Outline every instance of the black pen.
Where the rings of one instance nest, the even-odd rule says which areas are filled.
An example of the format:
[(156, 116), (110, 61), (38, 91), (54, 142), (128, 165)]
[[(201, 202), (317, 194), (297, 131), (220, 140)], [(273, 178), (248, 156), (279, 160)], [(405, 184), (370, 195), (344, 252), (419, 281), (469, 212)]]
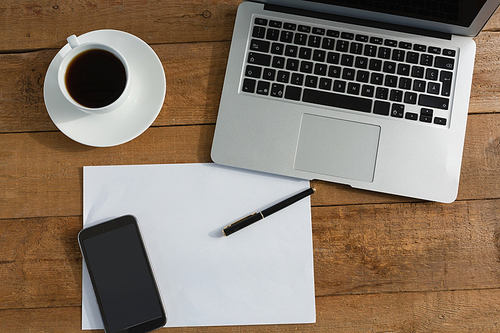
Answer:
[(309, 188), (278, 203), (260, 212), (257, 212), (247, 216), (225, 227), (222, 231), (224, 236), (228, 236), (233, 233), (246, 227), (270, 215), (281, 210), (302, 199), (314, 193), (316, 189), (312, 188)]

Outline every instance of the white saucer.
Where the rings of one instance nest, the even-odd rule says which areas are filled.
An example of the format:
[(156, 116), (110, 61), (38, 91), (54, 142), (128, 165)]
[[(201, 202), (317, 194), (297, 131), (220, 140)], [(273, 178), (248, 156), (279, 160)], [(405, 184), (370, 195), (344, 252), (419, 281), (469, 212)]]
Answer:
[(114, 30), (96, 30), (77, 37), (81, 43), (92, 41), (110, 45), (120, 51), (129, 64), (133, 80), (130, 95), (127, 101), (116, 110), (109, 113), (91, 115), (75, 108), (63, 96), (57, 83), (57, 74), (59, 65), (63, 57), (71, 49), (68, 43), (57, 54), (52, 61), (47, 72), (44, 85), (44, 96), (46, 108), (54, 124), (68, 137), (82, 144), (98, 147), (106, 147), (118, 145), (131, 140), (143, 133), (155, 120), (161, 109), (165, 98), (166, 88), (166, 81), (163, 67), (158, 57), (148, 44), (137, 37), (125, 32)]

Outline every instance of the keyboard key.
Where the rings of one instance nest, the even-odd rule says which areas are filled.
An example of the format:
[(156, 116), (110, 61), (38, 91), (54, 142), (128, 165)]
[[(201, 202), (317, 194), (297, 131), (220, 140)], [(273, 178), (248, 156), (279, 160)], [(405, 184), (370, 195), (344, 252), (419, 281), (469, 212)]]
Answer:
[(305, 86), (313, 88), (316, 88), (318, 83), (318, 78), (317, 76), (307, 75), (305, 81)]
[(259, 81), (257, 85), (257, 88), (256, 93), (262, 95), (268, 95), (269, 93), (270, 82), (260, 81)]
[(397, 86), (398, 78), (397, 76), (391, 75), (386, 75), (384, 82), (384, 85), (390, 87), (395, 87)]
[(394, 103), (391, 107), (391, 111), (390, 113), (392, 117), (401, 118), (403, 118), (405, 107), (403, 104), (398, 104)]
[(423, 115), (420, 115), (420, 121), (422, 122), (431, 123), (432, 121), (432, 117), (427, 116)]
[(338, 40), (336, 46), (336, 50), (340, 52), (347, 52), (349, 47), (349, 42), (344, 40)]
[(312, 54), (312, 50), (311, 48), (301, 47), (299, 50), (299, 55), (298, 53), (299, 58), (308, 60), (311, 59)]
[(331, 80), (333, 79), (324, 78), (320, 78), (319, 84), (319, 88), (325, 90), (331, 90), (333, 81)]
[(369, 73), (368, 71), (358, 70), (356, 74), (356, 81), (366, 83), (369, 81)]
[(330, 50), (333, 50), (334, 48), (335, 40), (331, 38), (325, 37), (324, 39), (323, 37), (322, 48)]
[(308, 46), (313, 47), (319, 47), (321, 44), (321, 37), (314, 35), (310, 35), (308, 41)]
[(402, 50), (396, 49), (394, 49), (392, 55), (392, 60), (401, 62), (404, 61), (406, 52)]
[(425, 116), (429, 116), (432, 117), (433, 115), (433, 110), (428, 108), (421, 108), (421, 110), (420, 114)]
[(340, 54), (336, 52), (328, 52), (327, 57), (327, 62), (331, 64), (338, 64), (340, 60)]
[(391, 49), (386, 47), (380, 47), (378, 53), (378, 57), (384, 59), (390, 59), (391, 55)]
[(265, 80), (274, 81), (276, 74), (276, 70), (268, 68), (264, 69), (262, 77)]
[(371, 57), (375, 57), (377, 52), (377, 46), (368, 44), (369, 45), (365, 45), (364, 52), (363, 54), (366, 56)]
[(271, 48), (271, 50), (270, 50), (272, 54), (282, 55), (284, 51), (284, 44), (280, 43), (272, 43)]
[(410, 104), (416, 104), (417, 100), (417, 94), (413, 92), (405, 92), (404, 101), (405, 103)]
[(385, 61), (383, 65), (383, 72), (393, 74), (396, 72), (396, 63), (389, 61)]
[(375, 95), (376, 98), (379, 99), (387, 100), (388, 98), (389, 93), (389, 89), (387, 88), (377, 87)]
[(310, 26), (300, 25), (298, 27), (298, 31), (301, 32), (310, 33), (311, 29), (311, 27)]
[(405, 76), (409, 76), (410, 74), (410, 65), (401, 63), (399, 64), (398, 65), (397, 74), (400, 75)]
[(322, 63), (316, 63), (314, 67), (314, 74), (321, 76), (326, 76), (328, 66), (326, 64)]
[(434, 82), (429, 82), (427, 88), (427, 93), (434, 94), (439, 94), (440, 92), (440, 83)]
[(340, 36), (340, 32), (335, 30), (327, 30), (326, 35), (330, 37), (338, 38)]
[(436, 96), (427, 95), (421, 94), (418, 101), (418, 105), (447, 110), (449, 106), (449, 99)]
[(370, 113), (372, 105), (372, 100), (364, 98), (357, 96), (343, 95), (329, 92), (312, 90), (308, 89), (304, 89), (302, 101), (306, 102), (328, 106)]
[(245, 76), (250, 77), (256, 78), (260, 78), (262, 70), (262, 68), (260, 67), (249, 65), (247, 65), (245, 71)]
[(439, 56), (435, 58), (435, 60), (434, 67), (439, 68), (451, 70), (455, 69), (454, 68), (454, 61), (456, 61), (452, 58), (451, 58), (439, 57)]
[(429, 47), (428, 50), (429, 53), (436, 54), (441, 54), (441, 48), (437, 47)]
[(293, 86), (287, 86), (285, 92), (285, 98), (297, 101), (300, 101), (301, 96), (302, 88)]
[(341, 38), (343, 39), (352, 40), (354, 39), (354, 34), (352, 33), (346, 32), (342, 32), (341, 34)]
[(425, 78), (428, 80), (436, 81), (438, 79), (438, 75), (439, 71), (433, 68), (427, 68), (426, 71)]
[(442, 125), (446, 125), (447, 121), (445, 118), (435, 117), (434, 120), (434, 124)]
[(269, 52), (270, 46), (270, 42), (263, 40), (256, 39), (252, 39), (250, 43), (250, 49), (254, 51), (259, 51), (265, 53)]
[(280, 37), (280, 41), (286, 43), (291, 43), (293, 40), (294, 35), (293, 32), (284, 30), (281, 33)]
[(384, 41), (384, 45), (392, 47), (397, 47), (398, 42), (395, 40), (387, 39)]
[(292, 57), (297, 57), (298, 55), (298, 47), (294, 45), (286, 45), (285, 50), (285, 56)]
[(411, 51), (412, 47), (412, 44), (408, 42), (400, 42), (399, 44), (399, 48), (406, 49), (410, 49)]
[(284, 83), (288, 83), (289, 81), (290, 76), (290, 72), (284, 71), (278, 71), (276, 80), (279, 82)]
[(369, 69), (375, 71), (381, 71), (382, 67), (382, 61), (378, 59), (370, 59), (369, 65)]
[(355, 65), (353, 65), (357, 68), (366, 69), (368, 65), (368, 58), (364, 57), (357, 56), (355, 60)]
[(375, 101), (374, 106), (373, 112), (374, 114), (385, 115), (389, 115), (390, 111), (390, 103), (388, 102), (379, 101)]
[(362, 54), (363, 48), (363, 44), (355, 42), (352, 42), (350, 47), (350, 51), (349, 52), (353, 54), (358, 54), (358, 55)]
[(377, 73), (372, 73), (371, 76), (370, 83), (377, 85), (382, 85), (383, 83), (383, 74)]
[(280, 98), (283, 97), (284, 93), (284, 86), (283, 84), (279, 84), (273, 83), (271, 89), (271, 96)]
[(354, 56), (353, 56), (349, 54), (343, 54), (341, 57), (341, 65), (345, 66), (352, 67), (354, 63)]
[(259, 18), (255, 18), (254, 23), (257, 25), (263, 25), (263, 26), (267, 25), (268, 21), (267, 19)]
[(426, 46), (424, 45), (418, 44), (414, 44), (413, 48), (415, 51), (424, 52), (426, 51)]
[(256, 84), (256, 80), (252, 79), (245, 78), (243, 81), (242, 90), (244, 92), (254, 93)]
[(378, 37), (371, 37), (370, 39), (370, 43), (375, 44), (382, 45), (383, 43), (383, 39)]
[(273, 20), (271, 20), (270, 22), (269, 20), (269, 25), (270, 27), (281, 28), (282, 26), (282, 22)]
[(424, 67), (418, 66), (413, 66), (412, 68), (411, 75), (412, 77), (419, 78), (423, 78), (424, 76)]
[(333, 84), (333, 90), (339, 92), (345, 92), (346, 88), (346, 82), (341, 80), (335, 80)]
[(418, 114), (416, 113), (407, 112), (405, 115), (405, 119), (414, 120), (414, 121), (418, 120)]
[(434, 57), (432, 55), (428, 54), (423, 54), (421, 55), (420, 64), (423, 65), (428, 66), (432, 66), (433, 60)]
[(299, 69), (299, 60), (295, 59), (288, 59), (287, 61), (286, 68), (287, 70), (296, 71)]
[(292, 73), (291, 80), (291, 84), (298, 85), (303, 85), (304, 77), (304, 75), (299, 73)]
[(315, 34), (320, 35), (324, 35), (325, 33), (325, 29), (316, 27), (315, 27), (312, 29), (312, 33)]
[(276, 29), (269, 28), (267, 31), (266, 35), (266, 39), (276, 41), (279, 39), (280, 31)]
[(296, 24), (290, 23), (284, 23), (284, 24), (283, 28), (287, 30), (292, 30), (292, 31), (296, 30), (296, 26), (297, 28)]
[(340, 78), (341, 74), (341, 67), (337, 66), (329, 66), (328, 72), (328, 76), (331, 77), (336, 78)]
[(308, 61), (302, 61), (300, 65), (300, 72), (307, 73), (312, 73), (313, 69), (313, 63)]
[(269, 66), (271, 63), (271, 57), (270, 55), (252, 52), (249, 52), (248, 59), (248, 63), (265, 66)]
[(419, 59), (419, 54), (414, 52), (412, 52), (408, 51), (406, 57), (406, 62), (414, 64), (417, 64)]
[(404, 77), (401, 77), (399, 80), (399, 84), (398, 86), (400, 89), (409, 90), (412, 88), (412, 79)]
[(369, 37), (365, 35), (361, 35), (359, 34), (355, 36), (355, 40), (358, 41), (367, 43), (369, 41)]
[(390, 92), (389, 100), (397, 102), (401, 102), (403, 98), (403, 91), (395, 89), (392, 89)]
[(456, 51), (448, 49), (444, 49), (442, 53), (444, 56), (455, 57), (456, 53)]
[(294, 43), (298, 45), (306, 45), (307, 39), (307, 35), (302, 33), (296, 33), (294, 39)]
[(440, 82), (442, 82), (442, 89), (441, 94), (444, 96), (450, 96), (451, 92), (451, 88), (452, 78), (453, 73), (451, 72), (446, 71), (442, 71), (440, 75)]
[(421, 80), (414, 80), (413, 86), (413, 90), (419, 92), (425, 92), (426, 84), (426, 82)]
[(326, 57), (326, 52), (324, 50), (320, 50), (316, 49), (318, 50), (314, 50), (313, 55), (313, 60), (316, 61), (320, 62), (324, 62)]
[(374, 86), (368, 85), (363, 85), (361, 89), (361, 95), (367, 97), (373, 97), (374, 95), (374, 90), (375, 90)]
[(361, 87), (361, 85), (357, 83), (351, 82), (349, 82), (347, 88), (347, 92), (348, 94), (359, 95)]

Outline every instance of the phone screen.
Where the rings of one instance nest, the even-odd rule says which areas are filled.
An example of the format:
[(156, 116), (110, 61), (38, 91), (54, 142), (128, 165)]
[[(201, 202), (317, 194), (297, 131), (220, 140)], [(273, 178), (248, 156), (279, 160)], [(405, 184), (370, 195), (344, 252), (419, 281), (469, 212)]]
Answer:
[(166, 322), (166, 316), (155, 280), (135, 217), (128, 215), (81, 230), (79, 236), (79, 242), (99, 306), (106, 332), (146, 332), (163, 326)]

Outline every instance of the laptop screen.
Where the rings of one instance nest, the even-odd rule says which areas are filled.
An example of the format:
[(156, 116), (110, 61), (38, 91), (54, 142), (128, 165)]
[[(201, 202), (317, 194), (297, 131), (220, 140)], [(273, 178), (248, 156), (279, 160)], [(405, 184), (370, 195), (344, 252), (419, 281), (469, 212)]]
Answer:
[(308, 0), (306, 1), (316, 2), (358, 9), (366, 10), (412, 18), (452, 24), (465, 27), (469, 27), (487, 0), (377, 0), (373, 1), (339, 0)]
[(476, 36), (500, 4), (500, 0), (250, 0), (270, 4), (328, 14), (333, 14), (343, 16), (416, 28), (450, 34), (469, 36)]

